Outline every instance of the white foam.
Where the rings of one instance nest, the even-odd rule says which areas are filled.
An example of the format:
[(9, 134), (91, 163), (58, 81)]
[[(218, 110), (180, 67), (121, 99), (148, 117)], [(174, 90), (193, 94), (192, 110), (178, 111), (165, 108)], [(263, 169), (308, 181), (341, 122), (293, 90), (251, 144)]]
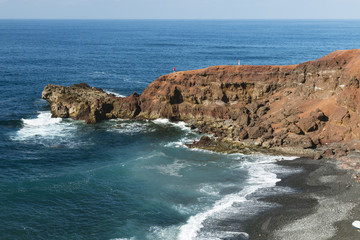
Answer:
[(173, 122), (168, 119), (160, 119), (162, 118), (153, 120), (153, 123), (161, 125), (171, 125), (179, 128), (185, 131), (190, 132), (191, 132), (191, 131), (190, 127), (187, 126), (185, 122), (181, 121), (177, 122)]
[(166, 154), (160, 151), (153, 151), (152, 153), (145, 156), (141, 156), (135, 159), (136, 160), (147, 160), (152, 158), (165, 157), (166, 155)]
[(170, 164), (158, 165), (153, 167), (151, 166), (146, 168), (158, 170), (157, 171), (160, 173), (164, 175), (167, 175), (177, 177), (182, 177), (184, 176), (180, 174), (180, 171), (188, 166), (189, 166), (185, 161), (177, 160)]
[(272, 156), (271, 159), (275, 159), (277, 161), (290, 161), (300, 158), (296, 156)]
[(177, 161), (176, 160), (173, 164), (159, 165), (153, 168), (157, 170), (158, 170), (159, 173), (166, 175), (178, 177), (184, 177), (179, 172), (181, 169), (185, 167), (185, 166)]
[(170, 123), (169, 119), (162, 119), (161, 118), (153, 120), (154, 123), (159, 124), (170, 124)]
[(17, 133), (14, 139), (17, 140), (26, 140), (30, 138), (36, 137), (49, 138), (53, 138), (59, 136), (65, 136), (67, 133), (63, 131), (67, 124), (62, 124), (62, 118), (51, 118), (51, 112), (40, 112), (36, 119), (22, 119), (23, 126)]
[(23, 122), (25, 126), (43, 126), (55, 124), (60, 123), (62, 119), (60, 118), (51, 118), (51, 113), (49, 112), (39, 112), (39, 115), (34, 119), (22, 119)]
[(33, 141), (39, 144), (47, 145), (51, 146), (55, 146), (59, 145), (74, 148), (84, 143), (68, 141), (73, 138), (73, 133), (76, 127), (71, 121), (64, 121), (60, 118), (51, 118), (51, 113), (47, 111), (41, 111), (36, 118), (32, 119), (21, 119), (23, 123), (23, 127), (17, 131), (15, 135), (11, 137), (12, 140), (17, 141)]
[(150, 235), (149, 233), (146, 239), (163, 240), (174, 240), (178, 231), (178, 227), (176, 226), (165, 227), (157, 226), (152, 226), (154, 227), (150, 227), (149, 232), (150, 230)]
[(200, 206), (196, 205), (185, 205), (180, 203), (180, 204), (171, 205), (173, 206), (171, 207), (181, 214), (186, 215), (188, 215), (194, 212), (199, 210), (198, 207)]
[(135, 122), (124, 122), (124, 121), (119, 124), (113, 127), (108, 129), (107, 131), (116, 132), (123, 134), (131, 135), (133, 134), (140, 133), (153, 132), (156, 130), (152, 128), (151, 128), (149, 123), (144, 123), (133, 121)]
[[(248, 196), (256, 192), (258, 189), (272, 187), (276, 185), (276, 182), (281, 181), (276, 176), (276, 174), (269, 171), (270, 164), (274, 162), (275, 157), (270, 157), (258, 156), (256, 157), (251, 157), (256, 161), (251, 160), (241, 164), (241, 168), (247, 168), (249, 173), (249, 178), (245, 188), (238, 193), (230, 194), (215, 202), (213, 206), (206, 211), (202, 212), (190, 217), (187, 222), (187, 223), (181, 226), (177, 239), (180, 240), (186, 240), (193, 239), (191, 240), (212, 239), (221, 239), (225, 233), (213, 233), (199, 234), (204, 225), (205, 220), (212, 218), (221, 218), (236, 211), (232, 205), (246, 202)], [(237, 234), (244, 234), (240, 232), (238, 233), (232, 233), (234, 237)]]
[(246, 194), (244, 191), (244, 193), (240, 195), (231, 194), (226, 196), (220, 200), (215, 203), (213, 207), (209, 210), (190, 217), (186, 224), (181, 227), (180, 230), (178, 237), (179, 240), (192, 239), (202, 239), (198, 235), (198, 234), (203, 227), (204, 227), (203, 222), (208, 218), (212, 216), (220, 214), (224, 211), (229, 208), (236, 202), (242, 202), (246, 201)]
[(204, 193), (208, 195), (214, 196), (218, 196), (219, 195), (219, 191), (213, 186), (208, 184), (203, 184), (205, 185), (201, 186), (199, 191), (202, 193)]
[(104, 90), (106, 93), (115, 95), (117, 97), (123, 97), (123, 98), (127, 96), (123, 95), (122, 95), (118, 93), (112, 91), (106, 90)]
[(166, 147), (183, 148), (187, 148), (186, 143), (191, 143), (196, 140), (198, 140), (197, 138), (193, 138), (186, 137), (179, 139), (180, 140), (174, 142), (170, 142), (164, 145)]

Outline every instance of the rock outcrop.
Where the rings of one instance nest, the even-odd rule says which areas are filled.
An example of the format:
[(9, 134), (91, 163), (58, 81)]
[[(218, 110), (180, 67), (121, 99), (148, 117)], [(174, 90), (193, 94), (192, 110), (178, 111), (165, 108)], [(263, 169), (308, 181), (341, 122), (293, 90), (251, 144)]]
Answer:
[[(160, 77), (148, 86), (141, 95), (135, 93), (127, 98), (116, 97), (96, 88), (92, 88), (85, 84), (80, 84), (68, 87), (49, 85), (44, 89), (43, 96), (51, 105), (51, 110), (54, 117), (69, 117), (92, 123), (111, 118), (138, 119), (149, 119), (164, 118), (185, 121), (202, 133), (209, 133), (227, 142), (237, 142), (269, 149), (287, 149), (292, 153), (302, 149), (318, 149), (313, 154), (317, 159), (324, 154), (329, 157), (355, 150), (360, 150), (360, 91), (359, 87), (360, 71), (360, 49), (336, 51), (317, 60), (289, 66), (215, 66), (204, 69), (174, 73)], [(203, 145), (211, 146), (207, 138)], [(201, 143), (196, 145), (201, 147)]]
[(50, 84), (43, 89), (42, 98), (47, 100), (51, 105), (51, 109), (52, 117), (71, 118), (78, 120), (83, 120), (87, 123), (95, 123), (107, 119), (117, 118), (130, 119), (138, 115), (140, 108), (138, 104), (139, 95), (135, 93), (126, 98), (117, 97), (113, 94), (109, 94), (98, 88), (92, 87), (84, 83), (76, 84), (70, 87), (66, 87)]

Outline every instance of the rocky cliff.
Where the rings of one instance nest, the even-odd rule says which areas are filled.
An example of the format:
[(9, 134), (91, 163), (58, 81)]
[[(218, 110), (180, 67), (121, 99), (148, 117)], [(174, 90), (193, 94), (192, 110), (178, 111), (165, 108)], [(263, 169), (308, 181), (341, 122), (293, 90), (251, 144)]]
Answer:
[[(92, 123), (111, 118), (138, 119), (148, 119), (165, 118), (184, 121), (203, 133), (210, 133), (219, 138), (215, 140), (204, 139), (193, 145), (201, 147), (211, 146), (226, 142), (231, 149), (239, 143), (243, 146), (258, 146), (269, 149), (280, 149), (295, 153), (312, 154), (316, 158), (323, 156), (330, 157), (334, 155), (341, 156), (352, 150), (360, 150), (360, 92), (359, 88), (360, 70), (360, 49), (333, 52), (319, 59), (295, 65), (285, 66), (216, 66), (198, 70), (178, 72), (160, 77), (148, 86), (141, 95), (135, 93), (124, 99), (107, 94), (100, 89), (92, 88), (85, 84), (80, 84), (69, 87), (50, 85), (46, 86), (42, 95), (51, 105), (51, 109), (53, 117), (69, 117)], [(317, 151), (307, 151), (316, 147)]]

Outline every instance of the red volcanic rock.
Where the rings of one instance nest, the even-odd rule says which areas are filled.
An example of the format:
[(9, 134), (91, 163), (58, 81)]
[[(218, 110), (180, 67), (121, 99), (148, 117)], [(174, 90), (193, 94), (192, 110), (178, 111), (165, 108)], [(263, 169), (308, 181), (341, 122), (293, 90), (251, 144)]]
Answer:
[(332, 149), (328, 149), (323, 153), (323, 157), (329, 159), (329, 158), (333, 158), (334, 157), (334, 153)]
[(312, 132), (316, 130), (317, 130), (317, 125), (312, 119), (308, 118), (304, 118), (299, 120), (298, 125), (301, 129), (302, 131), (307, 132)]
[(284, 146), (293, 147), (298, 147), (306, 149), (308, 148), (312, 148), (314, 144), (313, 143), (310, 137), (306, 135), (299, 135), (291, 133), (290, 132), (284, 140)]
[(334, 112), (331, 116), (331, 121), (335, 123), (340, 125), (344, 122), (350, 118), (350, 115), (348, 110), (344, 107), (343, 107), (336, 108)]
[(328, 120), (328, 118), (320, 109), (316, 109), (315, 111), (310, 112), (310, 115), (313, 120), (313, 121), (317, 122), (326, 121)]
[(265, 127), (261, 126), (255, 126), (251, 128), (249, 128), (248, 135), (249, 133), (249, 138), (252, 139), (256, 139), (261, 137), (262, 136), (266, 133), (267, 133), (267, 129)]
[(112, 98), (112, 102), (113, 108), (109, 114), (108, 113), (107, 118), (113, 118), (132, 119), (134, 118), (140, 113), (141, 109), (139, 105), (139, 96), (137, 93), (133, 93), (133, 94), (126, 98)]
[(343, 149), (337, 149), (336, 152), (335, 156), (339, 158), (347, 155), (347, 151)]
[(296, 125), (295, 124), (291, 124), (289, 127), (289, 132), (292, 133), (297, 134), (301, 134), (303, 133), (301, 129)]
[[(333, 52), (319, 59), (295, 65), (285, 66), (215, 66), (204, 69), (174, 73), (160, 77), (148, 86), (141, 95), (134, 94), (126, 98), (119, 98), (83, 84), (70, 87), (65, 87), (49, 85), (44, 89), (43, 96), (51, 105), (53, 117), (70, 117), (92, 123), (111, 118), (140, 119), (148, 119), (165, 118), (190, 122), (201, 132), (212, 133), (235, 141), (250, 138), (244, 141), (262, 143), (268, 147), (288, 146), (303, 148), (309, 148), (335, 142), (344, 144), (349, 149), (360, 149), (360, 91), (359, 87), (360, 71), (360, 49)], [(226, 122), (231, 121), (230, 125)]]

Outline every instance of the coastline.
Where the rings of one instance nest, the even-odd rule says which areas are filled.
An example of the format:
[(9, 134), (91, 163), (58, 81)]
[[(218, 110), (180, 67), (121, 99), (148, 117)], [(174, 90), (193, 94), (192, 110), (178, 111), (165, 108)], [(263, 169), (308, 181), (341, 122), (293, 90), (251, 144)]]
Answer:
[(292, 175), (281, 180), (277, 185), (285, 185), (299, 190), (298, 193), (273, 196), (262, 199), (264, 201), (276, 203), (281, 205), (281, 207), (275, 208), (261, 214), (249, 221), (245, 230), (249, 235), (251, 240), (262, 239), (331, 239), (335, 240), (346, 239), (360, 239), (360, 233), (352, 226), (352, 222), (360, 218), (360, 205), (357, 201), (360, 197), (360, 185), (354, 180), (354, 172), (351, 170), (344, 170), (338, 166), (339, 162), (334, 159), (330, 160), (326, 159), (316, 161), (306, 158), (300, 158), (292, 161), (281, 161), (277, 164), (298, 168), (303, 168), (303, 172)]
[[(69, 87), (47, 84), (42, 93), (42, 98), (50, 103), (52, 117), (70, 118), (91, 124), (110, 119), (147, 120), (164, 119), (186, 122), (190, 128), (203, 136), (199, 139), (185, 145), (191, 148), (204, 149), (216, 152), (249, 154), (257, 152), (273, 155), (295, 155), (303, 158), (291, 162), (281, 161), (280, 165), (302, 168), (304, 172), (282, 179), (277, 185), (300, 190), (294, 194), (285, 194), (278, 196), (264, 197), (262, 200), (282, 206), (254, 218), (245, 230), (254, 239), (344, 239), (360, 238), (359, 234), (350, 224), (360, 216), (354, 209), (360, 206), (356, 201), (359, 197), (359, 174), (351, 171), (360, 169), (359, 155), (360, 115), (359, 95), (360, 91), (360, 49), (335, 51), (321, 58), (295, 65), (279, 66), (264, 65), (214, 66), (203, 69), (177, 72), (159, 77), (144, 90), (141, 95), (134, 93), (127, 97), (117, 97), (85, 83), (75, 84)], [(352, 170), (341, 169), (339, 164)], [(268, 181), (261, 179), (260, 184)], [(258, 213), (252, 210), (252, 216)]]

